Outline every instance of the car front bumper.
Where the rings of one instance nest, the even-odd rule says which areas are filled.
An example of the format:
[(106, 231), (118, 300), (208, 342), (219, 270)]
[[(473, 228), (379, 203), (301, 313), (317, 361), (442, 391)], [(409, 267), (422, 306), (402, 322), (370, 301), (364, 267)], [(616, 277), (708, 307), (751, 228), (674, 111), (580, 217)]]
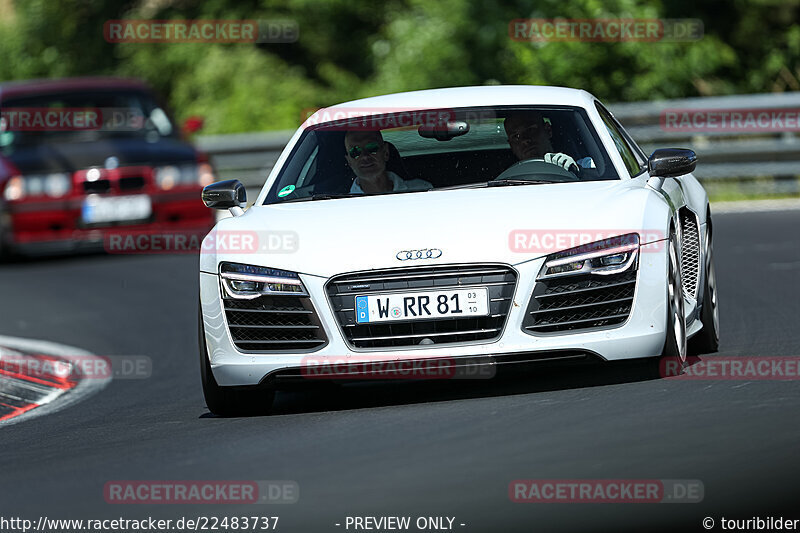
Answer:
[(666, 333), (666, 280), (667, 264), (664, 241), (642, 245), (635, 294), (630, 316), (623, 324), (605, 329), (589, 330), (571, 333), (533, 335), (525, 332), (522, 326), (528, 304), (545, 258), (541, 258), (514, 265), (518, 278), (512, 305), (501, 335), (496, 339), (486, 342), (416, 346), (409, 348), (389, 348), (355, 349), (346, 342), (329, 301), (325, 288), (328, 278), (300, 274), (329, 342), (314, 352), (291, 353), (243, 353), (235, 347), (228, 327), (222, 303), (218, 275), (206, 272), (200, 272), (200, 297), (206, 343), (212, 371), (218, 384), (222, 386), (239, 386), (256, 385), (280, 374), (303, 374), (303, 369), (320, 360), (339, 361), (409, 361), (433, 359), (445, 359), (455, 361), (472, 361), (476, 364), (494, 361), (532, 360), (573, 353), (595, 354), (605, 360), (621, 360), (657, 356), (662, 352)]
[(199, 189), (193, 187), (183, 191), (147, 193), (152, 203), (152, 212), (148, 219), (102, 225), (87, 226), (81, 223), (81, 209), (84, 197), (7, 204), (7, 213), (2, 214), (2, 227), (0, 233), (5, 240), (4, 245), (23, 255), (44, 255), (83, 251), (108, 251), (112, 253), (139, 253), (152, 251), (142, 246), (117, 250), (113, 249), (114, 241), (109, 240), (112, 235), (196, 235), (198, 244), (215, 222), (214, 214), (201, 203)]

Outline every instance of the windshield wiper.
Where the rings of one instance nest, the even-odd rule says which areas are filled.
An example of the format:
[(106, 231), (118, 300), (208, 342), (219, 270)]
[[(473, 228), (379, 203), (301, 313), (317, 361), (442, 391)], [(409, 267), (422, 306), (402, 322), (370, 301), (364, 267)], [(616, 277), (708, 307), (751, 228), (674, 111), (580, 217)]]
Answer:
[(309, 201), (324, 200), (353, 197), (364, 196), (364, 194), (356, 193), (320, 193), (307, 196), (305, 196), (283, 200), (279, 203), (295, 202), (300, 201)]
[(502, 179), (500, 180), (493, 180), (486, 183), (487, 187), (509, 186), (522, 185), (537, 184), (541, 184), (556, 183), (548, 180), (537, 180), (515, 179)]
[(514, 179), (504, 179), (500, 180), (494, 180), (486, 182), (477, 182), (431, 189), (436, 191), (449, 190), (476, 188), (519, 185), (538, 184), (557, 183), (549, 180), (536, 180)]
[(312, 201), (319, 200), (323, 200), (358, 197), (371, 197), (392, 195), (419, 192), (425, 192), (428, 190), (435, 190), (433, 189), (410, 189), (412, 190), (390, 191), (375, 193), (321, 193), (285, 200), (281, 203), (290, 202), (311, 200)]
[(476, 183), (471, 183), (456, 185), (437, 188), (430, 190), (434, 191), (455, 190), (459, 189), (478, 188), (486, 187), (488, 183), (484, 182), (474, 182)]
[(310, 196), (311, 201), (321, 200), (325, 200), (343, 198), (355, 197), (364, 196), (364, 193), (317, 193)]

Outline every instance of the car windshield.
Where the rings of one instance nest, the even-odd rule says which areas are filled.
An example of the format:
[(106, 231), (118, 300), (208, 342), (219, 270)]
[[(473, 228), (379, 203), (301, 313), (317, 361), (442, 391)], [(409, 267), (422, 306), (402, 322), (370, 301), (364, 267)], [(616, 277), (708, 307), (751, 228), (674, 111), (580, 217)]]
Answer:
[(608, 180), (615, 180), (619, 177), (584, 109), (566, 106), (540, 106), (536, 107), (484, 107), (421, 111), (367, 112), (363, 110), (347, 111), (348, 118), (340, 118), (344, 111), (333, 109), (320, 111), (305, 124), (306, 128), (267, 194), (264, 204), (380, 194), (418, 192), (437, 189)]
[(170, 118), (148, 92), (129, 91), (80, 91), (21, 97), (3, 101), (0, 118), (0, 150), (7, 155), (22, 146), (53, 142), (66, 143), (91, 142), (111, 138), (139, 138), (156, 143), (161, 137), (176, 137), (177, 133)]

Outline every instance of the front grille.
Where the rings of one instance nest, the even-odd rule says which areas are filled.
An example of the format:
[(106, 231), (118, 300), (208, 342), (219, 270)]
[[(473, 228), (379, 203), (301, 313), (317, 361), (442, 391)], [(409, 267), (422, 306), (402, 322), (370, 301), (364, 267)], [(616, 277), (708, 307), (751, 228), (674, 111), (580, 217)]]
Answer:
[(108, 192), (111, 188), (111, 184), (109, 180), (105, 179), (101, 179), (94, 181), (87, 181), (83, 182), (83, 189), (85, 193), (103, 193)]
[(696, 300), (699, 280), (700, 264), (700, 238), (696, 215), (685, 209), (681, 215), (682, 236), (681, 259), (681, 267), (683, 287), (685, 296)]
[[(149, 174), (153, 171), (145, 166), (132, 166), (130, 167), (121, 167), (115, 170), (101, 169), (96, 168), (85, 171), (78, 171), (78, 179), (80, 180), (79, 191), (85, 194), (101, 194), (121, 192), (126, 193), (146, 189), (149, 183)], [(93, 179), (89, 181), (90, 172), (94, 174)]]
[(263, 296), (250, 300), (244, 300), (225, 298), (223, 302), (228, 325), (234, 345), (242, 351), (310, 351), (323, 347), (328, 341), (308, 296)]
[(119, 188), (125, 191), (138, 190), (144, 188), (145, 184), (145, 179), (142, 177), (124, 177), (119, 179)]
[[(330, 303), (347, 342), (354, 348), (406, 347), (419, 345), (422, 341), (436, 345), (469, 342), (482, 342), (494, 340), (500, 336), (511, 305), (517, 278), (516, 272), (508, 266), (491, 264), (427, 267), (379, 270), (337, 276), (328, 283), (326, 288)], [(355, 296), (398, 291), (419, 291), (435, 289), (447, 290), (468, 287), (487, 287), (489, 300), (489, 315), (467, 318), (438, 318), (421, 320), (358, 324), (355, 315)]]
[(619, 325), (626, 321), (632, 309), (636, 282), (637, 270), (631, 270), (618, 274), (606, 275), (587, 274), (558, 277), (537, 281), (523, 323), (524, 331), (531, 333), (543, 333), (566, 332)]

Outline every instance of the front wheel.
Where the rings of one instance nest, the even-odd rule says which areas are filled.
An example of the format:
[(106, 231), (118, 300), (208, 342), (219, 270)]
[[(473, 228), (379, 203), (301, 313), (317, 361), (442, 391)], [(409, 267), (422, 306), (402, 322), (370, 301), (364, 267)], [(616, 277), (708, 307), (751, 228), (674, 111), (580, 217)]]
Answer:
[(11, 250), (6, 239), (10, 232), (9, 232), (7, 228), (3, 226), (4, 212), (2, 205), (0, 205), (0, 263), (7, 261), (11, 256)]
[(268, 414), (274, 400), (275, 392), (273, 388), (257, 387), (240, 388), (236, 387), (221, 387), (215, 380), (207, 353), (202, 316), (202, 310), (199, 315), (199, 337), (201, 380), (203, 392), (207, 407), (213, 414), (225, 417), (246, 416)]
[(697, 355), (717, 352), (719, 348), (720, 333), (717, 293), (717, 285), (713, 257), (712, 237), (711, 230), (709, 225), (705, 249), (705, 279), (701, 312), (702, 329), (689, 341), (690, 354)]
[(659, 362), (659, 370), (662, 377), (674, 376), (682, 373), (686, 363), (687, 349), (686, 326), (684, 310), (684, 299), (680, 264), (678, 257), (677, 241), (672, 231), (669, 242), (668, 259), (669, 264), (667, 286), (667, 327), (665, 344)]

